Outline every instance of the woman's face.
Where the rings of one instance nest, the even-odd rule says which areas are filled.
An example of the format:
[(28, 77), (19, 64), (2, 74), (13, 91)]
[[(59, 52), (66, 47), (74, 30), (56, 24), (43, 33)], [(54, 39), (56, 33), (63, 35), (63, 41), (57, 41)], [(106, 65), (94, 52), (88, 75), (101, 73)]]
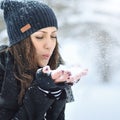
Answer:
[(34, 46), (36, 51), (36, 55), (35, 56), (37, 60), (37, 63), (39, 67), (42, 67), (47, 65), (53, 52), (56, 45), (57, 30), (56, 27), (45, 27), (47, 28), (40, 29), (40, 30), (36, 32), (31, 35), (31, 40)]

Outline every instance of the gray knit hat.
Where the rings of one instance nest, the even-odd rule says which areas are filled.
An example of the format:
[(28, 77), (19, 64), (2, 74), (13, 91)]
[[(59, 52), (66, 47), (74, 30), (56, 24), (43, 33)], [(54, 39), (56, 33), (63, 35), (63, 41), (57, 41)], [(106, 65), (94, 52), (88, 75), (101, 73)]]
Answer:
[(53, 26), (57, 28), (58, 28), (57, 21), (56, 17), (53, 11), (49, 6), (45, 4), (34, 0), (24, 1), (9, 0), (5, 0), (1, 2), (1, 9), (5, 10), (4, 11), (4, 18), (6, 23), (7, 29), (10, 45), (11, 46), (17, 43), (26, 38), (33, 33), (40, 29), (47, 27)]

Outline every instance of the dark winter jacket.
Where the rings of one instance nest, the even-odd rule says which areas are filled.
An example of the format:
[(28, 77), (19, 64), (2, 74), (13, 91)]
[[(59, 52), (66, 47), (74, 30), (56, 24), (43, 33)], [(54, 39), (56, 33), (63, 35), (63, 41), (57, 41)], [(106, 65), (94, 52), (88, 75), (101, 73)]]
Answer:
[[(72, 92), (71, 91), (70, 86), (65, 84), (64, 82), (61, 86), (61, 84), (55, 84), (49, 75), (42, 74), (39, 69), (36, 73), (35, 80), (33, 80), (33, 82), (26, 92), (24, 97), (22, 105), (19, 105), (18, 102), (18, 97), (20, 90), (20, 86), (18, 82), (15, 78), (13, 72), (13, 59), (9, 52), (5, 53), (5, 52), (1, 53), (0, 54), (0, 86), (1, 90), (0, 101), (0, 120), (44, 120), (45, 113), (46, 115), (46, 119), (49, 120), (64, 120), (64, 112), (66, 100), (68, 101), (66, 102), (73, 100)], [(60, 90), (58, 89), (62, 90), (62, 94), (60, 95), (60, 99), (56, 100), (56, 97), (55, 99), (53, 95), (52, 98), (50, 93), (51, 91)], [(43, 91), (42, 92), (40, 88), (45, 89), (50, 92), (46, 94)]]

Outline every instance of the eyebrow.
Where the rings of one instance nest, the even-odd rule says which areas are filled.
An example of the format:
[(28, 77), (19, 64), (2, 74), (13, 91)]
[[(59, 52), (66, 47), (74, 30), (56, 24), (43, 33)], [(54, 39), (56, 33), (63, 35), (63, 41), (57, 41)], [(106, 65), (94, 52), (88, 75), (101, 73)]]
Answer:
[[(40, 30), (40, 32), (47, 33), (46, 31)], [(56, 30), (51, 33), (53, 33), (57, 32), (57, 30)]]

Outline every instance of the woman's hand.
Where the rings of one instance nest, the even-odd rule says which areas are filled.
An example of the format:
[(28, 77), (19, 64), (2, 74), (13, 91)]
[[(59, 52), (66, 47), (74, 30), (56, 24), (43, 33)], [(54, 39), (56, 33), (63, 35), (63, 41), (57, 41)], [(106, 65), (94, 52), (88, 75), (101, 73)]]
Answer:
[(78, 82), (81, 78), (82, 77), (86, 75), (87, 75), (88, 69), (84, 69), (79, 71), (77, 71), (79, 72), (75, 74), (71, 74), (70, 79), (67, 80), (67, 83), (73, 83), (73, 84)]
[[(43, 71), (42, 69), (43, 73), (51, 73), (51, 75), (52, 79), (56, 82), (55, 83), (65, 82), (69, 84), (73, 84), (78, 82), (79, 81), (81, 77), (86, 75), (88, 71), (88, 69), (79, 70), (81, 69), (79, 69), (74, 67), (73, 70), (71, 67), (70, 70), (64, 69), (63, 68), (59, 68), (55, 70), (51, 70), (49, 66), (45, 66), (44, 68), (43, 66)], [(77, 69), (77, 73), (75, 75), (74, 71), (75, 73), (75, 69)]]

